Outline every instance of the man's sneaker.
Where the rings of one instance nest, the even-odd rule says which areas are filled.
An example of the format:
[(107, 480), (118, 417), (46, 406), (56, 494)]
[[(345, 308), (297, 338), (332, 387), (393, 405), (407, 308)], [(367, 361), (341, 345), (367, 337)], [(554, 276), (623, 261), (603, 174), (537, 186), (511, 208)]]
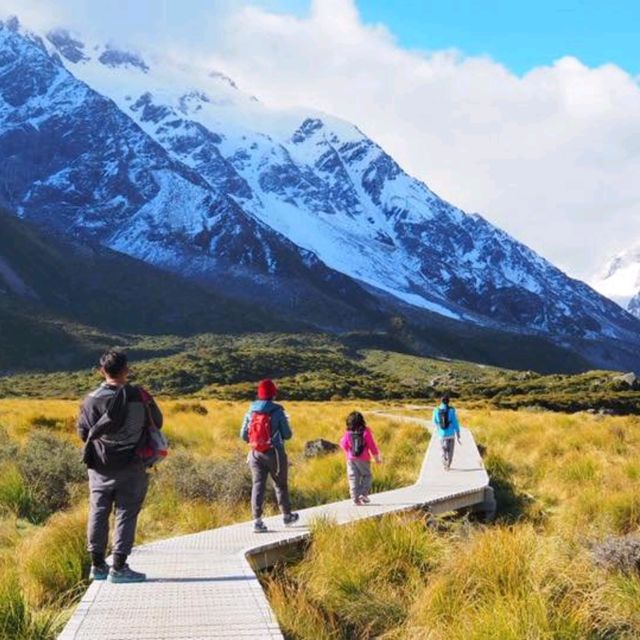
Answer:
[(285, 514), (283, 517), (283, 521), (285, 526), (289, 526), (289, 525), (293, 524), (299, 520), (299, 514), (297, 513), (291, 513), (289, 514)]
[(104, 563), (103, 565), (96, 566), (92, 565), (90, 571), (89, 578), (90, 580), (101, 581), (106, 580), (109, 574), (110, 568), (108, 564)]
[(267, 527), (262, 520), (259, 519), (254, 522), (254, 532), (257, 533), (262, 533), (267, 531), (268, 529)]
[(369, 497), (365, 495), (360, 495), (359, 498), (360, 501), (365, 504), (369, 504), (371, 501)]
[(126, 564), (120, 569), (116, 569), (112, 567), (109, 572), (108, 579), (109, 582), (118, 584), (123, 583), (131, 583), (142, 582), (146, 580), (146, 574), (134, 571)]
[(358, 506), (362, 506), (364, 504), (361, 497), (357, 497), (353, 499), (353, 501), (354, 505)]

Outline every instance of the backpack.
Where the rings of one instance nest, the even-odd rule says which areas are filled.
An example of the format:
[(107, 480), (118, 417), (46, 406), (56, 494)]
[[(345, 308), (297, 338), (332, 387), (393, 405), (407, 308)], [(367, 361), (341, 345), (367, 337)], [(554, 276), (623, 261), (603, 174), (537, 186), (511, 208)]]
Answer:
[(272, 447), (272, 421), (271, 414), (262, 412), (254, 411), (251, 415), (248, 430), (248, 435), (249, 443), (253, 450), (263, 453), (269, 451)]
[(354, 430), (349, 430), (349, 435), (351, 448), (351, 452), (354, 457), (359, 457), (363, 453), (365, 449), (364, 430), (364, 426), (360, 426)]
[(443, 409), (439, 409), (438, 411), (439, 425), (441, 429), (445, 430), (449, 428), (450, 424), (449, 410), (449, 406), (447, 406)]
[(158, 428), (153, 419), (150, 407), (152, 400), (151, 395), (141, 387), (139, 389), (141, 400), (145, 408), (146, 418), (141, 437), (135, 451), (136, 456), (143, 462), (145, 466), (150, 467), (157, 463), (162, 461), (167, 457), (169, 448), (169, 443), (163, 432)]

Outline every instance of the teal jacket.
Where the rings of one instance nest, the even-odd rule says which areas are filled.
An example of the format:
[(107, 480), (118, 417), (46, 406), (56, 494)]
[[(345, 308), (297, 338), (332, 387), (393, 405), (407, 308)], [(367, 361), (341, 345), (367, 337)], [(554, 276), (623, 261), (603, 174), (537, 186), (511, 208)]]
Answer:
[(437, 428), (437, 435), (441, 438), (446, 438), (458, 436), (460, 432), (460, 426), (457, 417), (456, 411), (454, 407), (448, 406), (449, 427), (445, 430), (440, 424), (440, 410), (444, 409), (447, 407), (442, 403), (433, 410), (432, 424)]
[(273, 446), (284, 450), (284, 441), (292, 438), (292, 432), (286, 415), (282, 406), (271, 401), (256, 400), (251, 405), (243, 420), (240, 432), (240, 437), (246, 442), (250, 441), (248, 431), (252, 413), (256, 411), (260, 412), (269, 413), (271, 416), (272, 438), (271, 439)]

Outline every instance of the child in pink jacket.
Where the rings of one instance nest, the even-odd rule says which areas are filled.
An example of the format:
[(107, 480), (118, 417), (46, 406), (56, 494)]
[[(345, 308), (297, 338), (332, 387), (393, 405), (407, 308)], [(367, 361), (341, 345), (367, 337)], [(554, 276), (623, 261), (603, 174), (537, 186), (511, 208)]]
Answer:
[(354, 411), (347, 418), (346, 423), (347, 429), (340, 441), (340, 445), (347, 455), (347, 475), (349, 483), (350, 495), (354, 503), (359, 506), (370, 502), (369, 495), (372, 479), (371, 468), (371, 456), (373, 456), (377, 463), (381, 462), (380, 453), (372, 433), (366, 424), (362, 414)]

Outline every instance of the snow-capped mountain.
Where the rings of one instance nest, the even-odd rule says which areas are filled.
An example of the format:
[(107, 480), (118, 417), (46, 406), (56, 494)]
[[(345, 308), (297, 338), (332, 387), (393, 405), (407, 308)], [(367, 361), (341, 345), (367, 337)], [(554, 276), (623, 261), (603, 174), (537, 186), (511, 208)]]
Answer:
[(599, 277), (594, 281), (594, 288), (604, 295), (610, 298), (629, 310), (629, 312), (640, 318), (640, 242), (614, 257), (606, 266)]
[[(259, 287), (264, 282), (271, 293), (280, 282), (285, 305), (304, 296), (315, 301), (314, 310), (322, 319), (322, 302), (336, 313), (352, 314), (334, 307), (340, 298), (373, 310), (377, 304), (360, 286), (340, 273), (329, 269), (312, 254), (245, 212), (225, 191), (212, 185), (198, 173), (172, 157), (109, 99), (99, 94), (67, 71), (57, 55), (52, 56), (40, 38), (22, 34), (16, 21), (0, 27), (0, 157), (3, 169), (0, 187), (0, 205), (54, 232), (85, 237), (152, 263), (205, 280), (221, 280), (228, 287)], [(101, 59), (110, 65), (121, 59), (112, 51)], [(72, 51), (58, 42), (67, 56)]]
[(466, 323), (548, 335), (564, 345), (575, 339), (640, 342), (640, 324), (618, 306), (564, 273), (477, 214), (469, 215), (441, 199), (423, 183), (411, 177), (382, 149), (351, 123), (311, 110), (274, 110), (241, 91), (222, 73), (94, 42), (87, 42), (60, 29), (37, 38), (24, 33), (15, 21), (0, 28), (0, 160), (12, 175), (0, 188), (0, 202), (47, 227), (89, 236), (115, 249), (194, 277), (219, 279), (220, 274), (242, 272), (244, 286), (235, 293), (254, 296), (261, 287), (287, 289), (292, 278), (298, 283), (297, 297), (309, 294), (299, 288), (305, 280), (328, 296), (328, 287), (338, 286), (340, 300), (375, 311), (374, 296), (384, 305), (404, 305)]

